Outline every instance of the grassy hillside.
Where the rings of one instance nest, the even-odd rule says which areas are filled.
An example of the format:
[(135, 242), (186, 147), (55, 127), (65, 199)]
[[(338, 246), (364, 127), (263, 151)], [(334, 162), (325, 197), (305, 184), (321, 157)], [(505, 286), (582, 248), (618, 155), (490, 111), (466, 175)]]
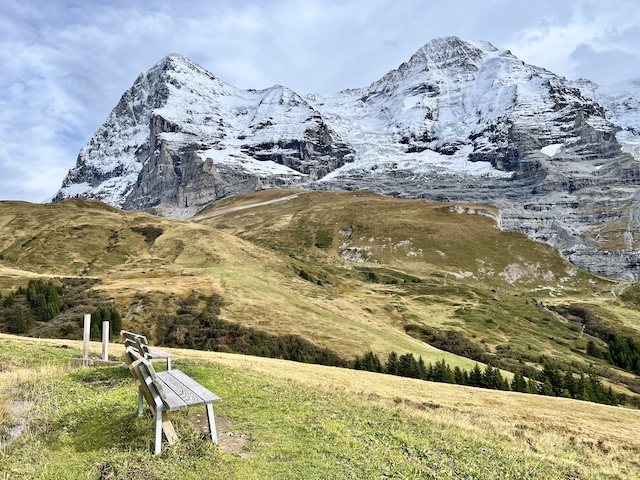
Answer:
[[(439, 478), (634, 479), (640, 470), (639, 411), (568, 400), (431, 383), (365, 372), (220, 353), (177, 350), (174, 364), (223, 398), (216, 408), (220, 440), (219, 449), (207, 442), (201, 428), (204, 412), (192, 409), (175, 414), (174, 422), (181, 441), (158, 456), (148, 454), (153, 432), (151, 415), (136, 417), (136, 388), (127, 370), (121, 367), (76, 369), (68, 365), (67, 357), (80, 356), (79, 342), (64, 340), (38, 340), (0, 335), (0, 424), (5, 428), (29, 420), (21, 436), (0, 450), (0, 470), (6, 478), (78, 479), (179, 478), (277, 478)], [(111, 352), (118, 356), (121, 346), (112, 344)]]
[[(347, 359), (371, 350), (384, 358), (391, 351), (410, 352), (431, 362), (444, 358), (449, 364), (470, 370), (476, 361), (533, 375), (549, 358), (571, 372), (595, 372), (622, 394), (640, 393), (640, 383), (632, 373), (613, 368), (606, 359), (587, 354), (590, 340), (601, 353), (607, 349), (606, 337), (611, 331), (639, 339), (640, 321), (633, 298), (619, 294), (628, 286), (590, 275), (571, 266), (551, 248), (531, 241), (522, 235), (504, 232), (496, 226), (497, 211), (493, 207), (394, 199), (367, 192), (309, 192), (279, 203), (265, 203), (297, 192), (270, 190), (224, 200), (199, 214), (216, 216), (196, 222), (170, 220), (136, 212), (124, 212), (90, 200), (70, 200), (50, 206), (0, 201), (0, 291), (3, 295), (32, 278), (73, 277), (95, 281), (77, 302), (92, 308), (95, 303), (115, 301), (122, 314), (124, 327), (149, 334), (153, 342), (160, 338), (159, 319), (176, 316), (187, 330), (197, 327), (193, 319), (205, 305), (202, 300), (185, 309), (187, 298), (222, 297), (220, 318), (274, 335), (296, 334)], [(67, 311), (65, 316), (35, 326), (32, 334), (51, 336), (64, 331), (67, 338), (78, 338), (80, 332), (69, 327), (70, 314), (82, 318), (79, 310)], [(576, 304), (584, 314), (575, 316)], [(585, 321), (591, 326), (581, 333)]]

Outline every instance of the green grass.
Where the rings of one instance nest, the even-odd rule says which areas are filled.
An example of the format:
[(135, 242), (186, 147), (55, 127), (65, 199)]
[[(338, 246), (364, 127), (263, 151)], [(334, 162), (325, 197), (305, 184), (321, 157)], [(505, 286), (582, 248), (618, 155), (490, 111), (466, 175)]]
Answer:
[[(174, 364), (222, 397), (215, 414), (229, 422), (234, 433), (247, 435), (251, 439), (245, 456), (228, 453), (206, 441), (205, 435), (193, 426), (184, 412), (174, 415), (174, 422), (181, 440), (174, 447), (165, 446), (160, 456), (152, 456), (149, 451), (153, 433), (153, 421), (148, 414), (140, 418), (136, 414), (136, 388), (126, 369), (119, 367), (74, 369), (66, 366), (66, 356), (77, 356), (79, 351), (16, 341), (2, 341), (2, 359), (15, 368), (27, 366), (25, 360), (34, 354), (39, 360), (30, 368), (35, 371), (44, 367), (47, 372), (20, 385), (14, 393), (33, 403), (32, 424), (27, 433), (0, 452), (0, 472), (8, 479), (126, 479), (133, 478), (156, 479), (172, 478), (191, 479), (288, 479), (449, 478), (498, 479), (634, 478), (633, 455), (628, 463), (618, 463), (618, 457), (611, 453), (608, 461), (601, 464), (587, 458), (580, 462), (571, 460), (574, 453), (558, 448), (555, 454), (539, 454), (490, 430), (480, 434), (451, 420), (439, 405), (430, 402), (419, 408), (409, 408), (398, 390), (399, 399), (384, 403), (374, 395), (356, 395), (343, 391), (331, 391), (296, 381), (210, 361), (178, 360)], [(500, 416), (502, 412), (496, 411), (485, 414)], [(229, 432), (221, 432), (222, 441)]]

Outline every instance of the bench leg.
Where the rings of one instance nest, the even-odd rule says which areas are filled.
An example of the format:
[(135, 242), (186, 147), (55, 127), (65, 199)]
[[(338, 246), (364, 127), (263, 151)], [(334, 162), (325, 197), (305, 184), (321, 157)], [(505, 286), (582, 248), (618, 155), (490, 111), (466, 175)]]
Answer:
[(167, 370), (171, 370), (171, 357), (167, 357), (166, 362), (167, 366)]
[(154, 454), (160, 454), (161, 450), (162, 432), (162, 423), (163, 413), (161, 409), (156, 409), (155, 414), (155, 425), (154, 448)]
[(207, 404), (206, 407), (208, 423), (212, 442), (216, 444), (218, 443), (217, 434), (215, 423), (215, 419), (212, 404)]
[(143, 396), (142, 391), (139, 387), (138, 392), (138, 411), (137, 409), (138, 416), (141, 416), (143, 412)]

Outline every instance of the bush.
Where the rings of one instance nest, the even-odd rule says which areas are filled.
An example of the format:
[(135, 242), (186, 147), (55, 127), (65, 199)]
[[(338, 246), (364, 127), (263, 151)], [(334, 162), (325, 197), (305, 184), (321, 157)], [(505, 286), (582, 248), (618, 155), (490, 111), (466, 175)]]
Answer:
[(158, 319), (156, 338), (157, 343), (168, 346), (193, 348), (203, 350), (228, 351), (251, 355), (283, 359), (307, 363), (312, 363), (336, 366), (346, 366), (347, 362), (328, 349), (320, 347), (296, 335), (274, 335), (221, 319), (218, 316), (224, 303), (222, 297), (218, 295), (206, 296), (194, 292), (189, 296), (181, 301), (175, 314), (168, 313)]

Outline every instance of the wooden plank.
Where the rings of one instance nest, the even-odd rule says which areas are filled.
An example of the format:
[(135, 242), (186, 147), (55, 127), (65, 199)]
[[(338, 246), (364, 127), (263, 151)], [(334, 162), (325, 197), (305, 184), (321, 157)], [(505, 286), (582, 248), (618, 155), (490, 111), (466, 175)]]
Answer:
[(164, 375), (170, 375), (173, 377), (196, 395), (201, 398), (204, 403), (216, 403), (220, 402), (220, 398), (212, 392), (180, 370), (170, 370), (172, 371), (163, 372)]
[(162, 415), (162, 428), (168, 441), (169, 445), (173, 445), (178, 439), (177, 433), (176, 433), (172, 423), (170, 419), (169, 412), (163, 410)]
[(154, 347), (151, 347), (147, 345), (146, 347), (148, 354), (149, 357), (154, 359), (167, 358), (174, 356), (174, 354), (172, 353), (167, 352)]
[(120, 335), (125, 337), (135, 343), (135, 342), (137, 338), (141, 338), (146, 343), (148, 343), (146, 336), (134, 333), (129, 331), (121, 330)]
[[(196, 406), (205, 405), (206, 403), (202, 398), (197, 395), (186, 385), (171, 375), (169, 371), (159, 373), (159, 379), (162, 381), (186, 404), (185, 407), (180, 406), (176, 409), (180, 409), (191, 406)], [(169, 410), (173, 411), (175, 409), (172, 408)]]
[(181, 410), (189, 406), (182, 397), (181, 397), (168, 385), (160, 378), (156, 378), (156, 379), (153, 383), (164, 405), (164, 410), (172, 411)]

